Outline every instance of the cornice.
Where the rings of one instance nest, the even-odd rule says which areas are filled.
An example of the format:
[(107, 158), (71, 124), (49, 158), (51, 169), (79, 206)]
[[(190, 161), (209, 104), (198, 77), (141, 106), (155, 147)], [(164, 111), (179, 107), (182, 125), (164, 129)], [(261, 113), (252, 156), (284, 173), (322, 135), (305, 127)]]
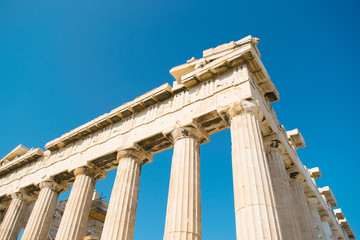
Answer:
[(34, 161), (43, 156), (44, 152), (42, 149), (38, 148), (37, 149), (33, 149), (28, 151), (28, 152), (21, 156), (6, 163), (3, 162), (0, 168), (0, 175), (4, 174), (11, 171), (12, 170), (17, 168), (26, 163)]

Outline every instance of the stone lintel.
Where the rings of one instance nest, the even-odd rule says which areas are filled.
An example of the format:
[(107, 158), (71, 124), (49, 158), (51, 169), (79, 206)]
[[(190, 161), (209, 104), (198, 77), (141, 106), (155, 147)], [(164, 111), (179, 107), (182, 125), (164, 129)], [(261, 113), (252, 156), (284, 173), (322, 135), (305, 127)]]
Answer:
[(93, 120), (65, 134), (60, 137), (48, 142), (45, 146), (46, 149), (53, 151), (82, 138), (85, 136), (97, 131), (104, 127), (108, 126), (112, 123), (117, 122), (133, 114), (138, 113), (151, 106), (159, 102), (161, 102), (171, 97), (173, 93), (170, 85), (166, 83), (161, 86), (150, 91), (136, 98), (132, 101), (124, 104), (108, 113), (104, 114)]
[(334, 195), (329, 187), (330, 186), (326, 186), (322, 188), (319, 188), (319, 192), (323, 195), (324, 195), (326, 199), (329, 203), (331, 207), (335, 207), (337, 206), (337, 202)]
[(311, 175), (311, 177), (316, 178), (321, 178), (322, 174), (321, 176), (321, 172), (319, 168), (320, 167), (316, 167), (309, 169), (309, 171)]
[(295, 150), (299, 148), (303, 148), (307, 146), (306, 145), (304, 139), (298, 129), (294, 129), (294, 130), (287, 131), (287, 136), (290, 141), (295, 148)]

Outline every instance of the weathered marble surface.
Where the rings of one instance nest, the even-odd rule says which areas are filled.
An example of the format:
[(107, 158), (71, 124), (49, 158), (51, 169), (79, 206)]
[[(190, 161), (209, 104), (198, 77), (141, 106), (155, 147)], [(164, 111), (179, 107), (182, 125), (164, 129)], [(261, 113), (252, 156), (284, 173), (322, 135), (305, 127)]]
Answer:
[[(116, 168), (118, 164), (116, 157), (118, 149), (140, 148), (151, 155), (173, 147), (178, 148), (171, 134), (177, 128), (187, 126), (196, 127), (207, 136), (232, 126), (235, 199), (235, 208), (238, 223), (245, 216), (252, 217), (256, 223), (236, 226), (240, 236), (250, 237), (255, 224), (262, 223), (256, 229), (256, 236), (263, 236), (269, 239), (282, 239), (278, 221), (279, 214), (273, 194), (277, 191), (272, 184), (267, 158), (283, 159), (285, 167), (293, 169), (304, 178), (302, 185), (297, 187), (293, 194), (303, 196), (300, 208), (309, 210), (306, 199), (318, 199), (317, 205), (324, 228), (329, 229), (334, 236), (354, 239), (352, 231), (345, 218), (339, 219), (334, 215), (331, 208), (337, 204), (331, 191), (326, 188), (318, 189), (315, 179), (322, 174), (304, 167), (296, 152), (298, 148), (305, 147), (305, 141), (297, 129), (287, 132), (277, 119), (276, 114), (270, 104), (279, 100), (279, 95), (260, 59), (260, 53), (257, 47), (259, 39), (249, 36), (238, 41), (225, 44), (204, 51), (201, 59), (190, 59), (184, 64), (173, 68), (170, 72), (176, 80), (172, 86), (165, 84), (81, 126), (46, 144), (47, 152), (40, 149), (31, 149), (27, 151), (22, 147), (0, 160), (0, 192), (1, 216), (8, 209), (21, 217), (24, 209), (20, 203), (15, 206), (9, 195), (21, 191), (36, 193), (40, 191), (39, 184), (49, 179), (66, 185), (74, 183), (74, 188), (70, 196), (80, 197), (84, 201), (78, 204), (69, 199), (71, 208), (83, 213), (79, 215), (68, 214), (67, 218), (69, 222), (85, 218), (88, 196), (98, 177), (75, 173), (79, 170), (89, 165), (103, 172)], [(273, 134), (283, 147), (281, 154), (266, 156), (262, 141)], [(232, 108), (243, 101), (255, 103), (257, 110), (256, 114), (231, 116)], [(82, 223), (79, 223), (65, 229), (58, 238), (67, 238), (80, 239)], [(258, 182), (247, 184), (236, 175), (240, 172), (246, 173)], [(201, 225), (199, 217), (195, 216), (196, 230), (195, 235), (201, 238)], [(267, 213), (259, 221), (259, 215), (248, 214), (250, 208)], [(115, 211), (123, 209), (122, 204), (113, 197), (113, 203)], [(261, 201), (249, 202), (245, 201), (247, 197), (255, 194)], [(12, 226), (17, 232), (17, 225), (7, 225), (10, 218), (6, 214), (2, 226)], [(137, 183), (126, 191), (129, 196), (137, 191)], [(138, 182), (139, 178), (138, 173), (128, 174)], [(246, 196), (244, 201), (240, 201), (240, 188)], [(198, 144), (204, 144), (210, 138), (201, 138)], [(239, 138), (248, 139), (248, 144), (243, 145)], [(47, 204), (51, 202), (46, 201), (41, 194), (40, 200)], [(258, 169), (251, 168), (254, 160)], [(130, 217), (135, 214), (132, 207)], [(315, 225), (320, 226), (318, 218)], [(252, 157), (243, 153), (252, 153)], [(133, 220), (127, 226), (133, 226)], [(201, 185), (195, 185), (196, 190)], [(130, 197), (129, 202), (135, 201)], [(123, 171), (122, 164), (119, 171)]]

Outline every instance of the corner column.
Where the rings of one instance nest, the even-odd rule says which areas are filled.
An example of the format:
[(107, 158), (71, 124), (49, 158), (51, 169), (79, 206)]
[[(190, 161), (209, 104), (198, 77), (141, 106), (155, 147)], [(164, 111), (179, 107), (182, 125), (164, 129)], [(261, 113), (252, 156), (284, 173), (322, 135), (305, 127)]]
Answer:
[(174, 150), (172, 162), (167, 208), (165, 228), (164, 236), (163, 240), (200, 240), (202, 235), (201, 224), (201, 210), (200, 177), (200, 140), (202, 135), (200, 131), (191, 127), (180, 127), (171, 132), (171, 136), (174, 142)]
[(305, 178), (299, 173), (291, 169), (288, 171), (291, 179), (290, 182), (290, 188), (291, 186), (294, 201), (294, 205), (296, 214), (299, 221), (300, 228), (303, 238), (307, 240), (317, 240), (314, 229), (312, 225), (311, 215), (309, 209), (307, 199), (304, 190), (303, 183), (305, 182)]
[(21, 239), (24, 240), (39, 240), (46, 239), (55, 210), (58, 198), (61, 191), (69, 189), (61, 185), (50, 179), (39, 184), (40, 190), (39, 196), (35, 204), (30, 216), (27, 224), (25, 228), (24, 233)]
[(265, 144), (267, 150), (267, 154), (274, 193), (274, 196), (278, 213), (279, 220), (282, 237), (285, 239), (299, 240), (304, 239), (301, 234), (299, 223), (295, 213), (294, 204), (294, 200), (292, 195), (288, 176), (282, 154), (285, 150), (284, 146), (280, 142), (279, 140), (275, 140), (271, 139), (273, 140), (268, 140)]
[(21, 191), (11, 194), (12, 199), (4, 218), (2, 223), (0, 227), (0, 239), (12, 240), (16, 240), (21, 229), (26, 213), (27, 208), (30, 203), (36, 199), (28, 195), (24, 192)]
[(119, 162), (115, 182), (112, 191), (101, 239), (104, 240), (111, 240), (115, 239), (120, 240), (132, 240), (133, 238), (138, 197), (141, 168), (143, 163), (152, 160), (152, 156), (149, 154), (143, 151), (135, 149), (126, 149), (124, 150), (119, 150), (117, 157)]
[(234, 104), (230, 109), (228, 113), (230, 123), (232, 146), (233, 183), (234, 187), (235, 214), (236, 222), (236, 232), (238, 240), (253, 239), (282, 239), (274, 197), (274, 191), (270, 176), (270, 172), (265, 153), (262, 134), (260, 128), (260, 122), (263, 116), (258, 106), (255, 101), (247, 101), (243, 100), (238, 104)]
[(83, 239), (88, 218), (90, 210), (92, 196), (95, 188), (96, 181), (106, 176), (106, 173), (94, 166), (85, 166), (73, 170), (76, 177), (63, 215), (55, 240), (79, 240)]

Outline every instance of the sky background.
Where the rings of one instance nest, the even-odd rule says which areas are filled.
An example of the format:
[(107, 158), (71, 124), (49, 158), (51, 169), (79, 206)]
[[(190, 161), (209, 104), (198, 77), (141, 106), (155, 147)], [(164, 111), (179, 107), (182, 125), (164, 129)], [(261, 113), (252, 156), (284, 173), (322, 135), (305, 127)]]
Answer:
[[(27, 147), (43, 148), (47, 142), (107, 112), (164, 83), (172, 83), (174, 79), (169, 73), (170, 69), (185, 62), (192, 57), (201, 58), (203, 50), (250, 35), (260, 38), (259, 46), (263, 62), (280, 94), (280, 101), (272, 104), (281, 123), (289, 130), (298, 128), (305, 139), (307, 148), (298, 150), (301, 161), (308, 167), (320, 167), (323, 177), (317, 181), (320, 188), (329, 185), (356, 235), (360, 238), (359, 177), (359, 133), (359, 66), (360, 43), (359, 22), (359, 1), (186, 1), (92, 1), (11, 1), (5, 0), (0, 2), (0, 127), (1, 131), (0, 156), (4, 156), (20, 143)], [(235, 240), (235, 225), (232, 184), (230, 132), (227, 130), (212, 136), (211, 142), (201, 146), (202, 210), (203, 240)], [(170, 171), (172, 149), (154, 156), (154, 162), (143, 167), (142, 172), (134, 240), (160, 240), (163, 236)], [(112, 170), (107, 178), (98, 182), (96, 189), (109, 199), (115, 174)], [(68, 197), (68, 192), (60, 195), (60, 200)]]

